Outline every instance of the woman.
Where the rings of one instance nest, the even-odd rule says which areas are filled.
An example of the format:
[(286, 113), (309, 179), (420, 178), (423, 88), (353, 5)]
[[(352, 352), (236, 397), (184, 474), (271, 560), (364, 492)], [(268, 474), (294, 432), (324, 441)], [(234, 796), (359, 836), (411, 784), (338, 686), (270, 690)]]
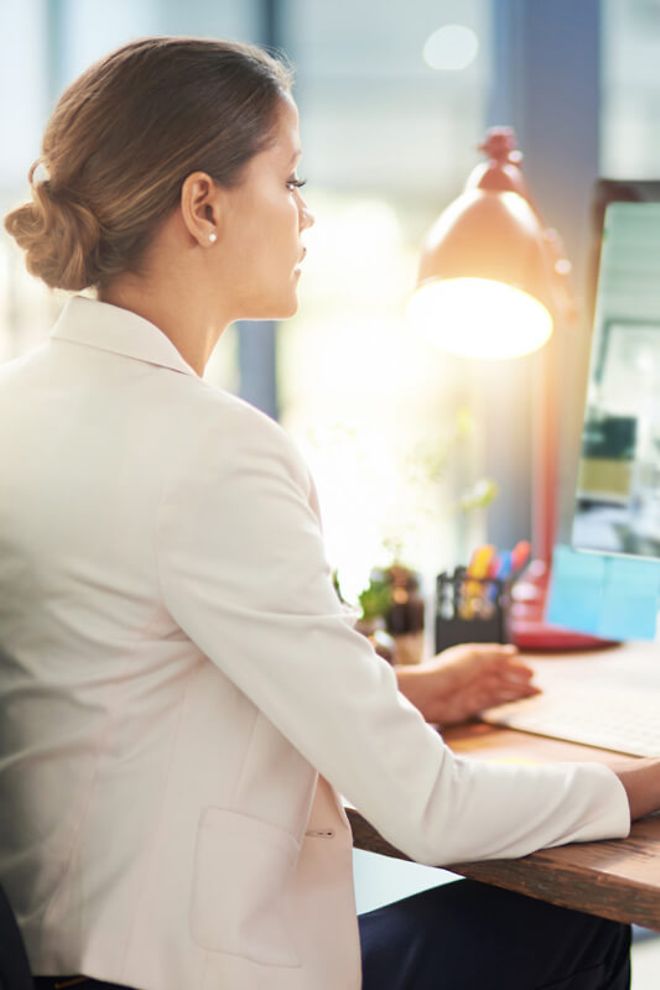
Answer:
[[(335, 594), (323, 552), (314, 485), (281, 428), (240, 400), (207, 385), (200, 375), (223, 329), (235, 319), (282, 318), (295, 313), (304, 232), (313, 221), (300, 194), (298, 118), (286, 70), (259, 49), (207, 40), (155, 38), (128, 44), (92, 67), (62, 95), (44, 136), (41, 177), (32, 171), (33, 201), (9, 214), (5, 226), (26, 252), (27, 269), (52, 286), (75, 291), (95, 286), (98, 297), (70, 299), (47, 344), (0, 370), (0, 644), (1, 648), (0, 879), (17, 914), (38, 987), (119, 985), (148, 990), (210, 989), (343, 990), (370, 988), (435, 987), (441, 965), (443, 986), (626, 986), (628, 930), (464, 882), (361, 919), (362, 955), (352, 893), (351, 834), (336, 792), (357, 805), (389, 841), (420, 862), (438, 864), (474, 858), (522, 855), (540, 846), (627, 834), (630, 816), (660, 805), (660, 768), (651, 763), (616, 776), (603, 766), (491, 767), (457, 759), (397, 689), (395, 674), (357, 633)], [(528, 677), (506, 654), (494, 656), (488, 693), (529, 691)], [(443, 680), (435, 662), (407, 686), (442, 716)], [(473, 696), (473, 658), (450, 673), (464, 694), (464, 712), (484, 702)]]

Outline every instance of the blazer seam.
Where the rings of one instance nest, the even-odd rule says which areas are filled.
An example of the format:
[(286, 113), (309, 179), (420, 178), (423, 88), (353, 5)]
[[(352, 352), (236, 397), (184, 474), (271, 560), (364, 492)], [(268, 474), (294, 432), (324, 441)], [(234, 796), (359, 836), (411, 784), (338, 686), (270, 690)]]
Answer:
[[(252, 702), (248, 702), (253, 706), (253, 719), (250, 730), (243, 753), (240, 765), (230, 792), (230, 801), (233, 807), (235, 803), (236, 797), (244, 778), (248, 758), (251, 753), (257, 726), (262, 716), (261, 712)], [(212, 663), (209, 659), (207, 662)]]

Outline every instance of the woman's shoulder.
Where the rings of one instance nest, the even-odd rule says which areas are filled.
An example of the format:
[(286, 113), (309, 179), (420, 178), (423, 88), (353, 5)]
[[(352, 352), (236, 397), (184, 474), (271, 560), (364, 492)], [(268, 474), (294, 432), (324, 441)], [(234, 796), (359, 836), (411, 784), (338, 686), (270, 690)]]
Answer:
[(182, 428), (181, 438), (192, 456), (203, 461), (211, 470), (214, 465), (224, 469), (245, 467), (251, 470), (258, 461), (263, 468), (269, 465), (274, 469), (278, 466), (293, 474), (308, 488), (309, 472), (294, 441), (279, 423), (245, 400), (223, 389), (206, 382), (197, 380), (197, 387), (176, 415), (177, 425)]
[(202, 380), (198, 395), (199, 410), (208, 421), (215, 434), (230, 434), (235, 431), (244, 438), (248, 437), (274, 444), (292, 445), (292, 441), (280, 424), (252, 404), (236, 395)]

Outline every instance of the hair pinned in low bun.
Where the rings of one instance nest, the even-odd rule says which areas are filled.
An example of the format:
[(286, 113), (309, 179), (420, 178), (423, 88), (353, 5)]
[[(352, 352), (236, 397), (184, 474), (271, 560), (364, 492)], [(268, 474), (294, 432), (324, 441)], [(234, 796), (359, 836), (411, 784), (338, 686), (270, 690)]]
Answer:
[(28, 272), (42, 279), (50, 287), (78, 291), (96, 283), (98, 273), (94, 267), (100, 239), (100, 224), (91, 210), (60, 195), (52, 194), (50, 180), (34, 182), (35, 163), (29, 173), (32, 189), (32, 202), (27, 203), (10, 212), (5, 219), (5, 228), (26, 253), (25, 261)]
[(131, 42), (103, 58), (72, 83), (59, 99), (44, 135), (41, 157), (29, 171), (33, 200), (12, 210), (5, 218), (5, 227), (26, 253), (26, 268), (52, 287), (74, 291), (103, 286), (121, 272), (139, 270), (145, 249), (159, 224), (178, 203), (183, 180), (193, 171), (204, 171), (220, 185), (230, 186), (239, 182), (246, 163), (269, 143), (281, 97), (290, 90), (291, 76), (287, 67), (256, 46), (197, 38), (153, 37)]

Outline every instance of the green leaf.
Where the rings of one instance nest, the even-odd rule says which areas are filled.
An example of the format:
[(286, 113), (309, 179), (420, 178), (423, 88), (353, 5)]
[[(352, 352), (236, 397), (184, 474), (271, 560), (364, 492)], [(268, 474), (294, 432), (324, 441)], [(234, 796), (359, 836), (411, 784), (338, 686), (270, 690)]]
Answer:
[(496, 481), (490, 478), (484, 478), (477, 481), (475, 485), (461, 496), (458, 503), (461, 510), (466, 512), (481, 508), (485, 508), (492, 503), (499, 493), (499, 487)]

